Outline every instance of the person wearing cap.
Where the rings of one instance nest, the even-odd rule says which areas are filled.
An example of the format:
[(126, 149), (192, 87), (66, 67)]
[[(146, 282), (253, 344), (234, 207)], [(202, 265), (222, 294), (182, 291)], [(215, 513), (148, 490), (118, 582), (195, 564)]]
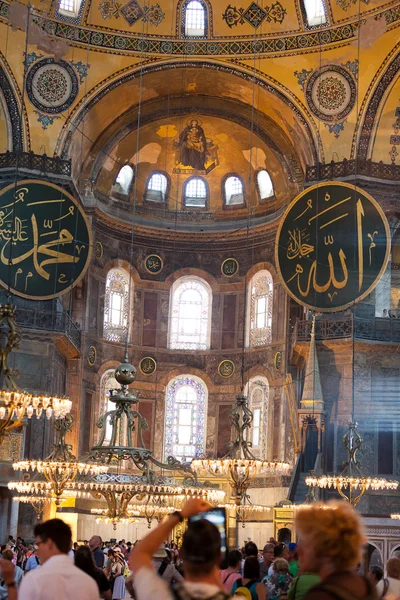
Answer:
[(292, 542), (288, 544), (289, 555), (288, 558), (289, 568), (289, 572), (292, 577), (296, 577), (298, 573), (299, 569), (298, 562), (297, 548), (297, 544)]
[(196, 515), (211, 508), (209, 503), (198, 498), (191, 498), (180, 511), (176, 511), (138, 543), (132, 551), (129, 561), (129, 566), (133, 573), (136, 600), (153, 600), (157, 598), (164, 600), (224, 600), (228, 599), (228, 594), (222, 590), (219, 574), (219, 567), (221, 556), (221, 539), (218, 529), (211, 523), (203, 518), (190, 524), (183, 537), (181, 551), (185, 581), (177, 584), (172, 594), (167, 582), (160, 577), (154, 570), (152, 559), (157, 550), (177, 525), (185, 519)]
[(113, 585), (112, 590), (112, 600), (120, 600), (124, 599), (126, 594), (125, 585), (124, 569), (126, 564), (123, 553), (119, 549), (115, 548), (113, 558), (114, 558), (113, 562), (111, 566), (111, 577)]
[(153, 555), (152, 560), (154, 567), (159, 576), (170, 584), (175, 581), (175, 582), (179, 582), (184, 580), (183, 576), (179, 572), (176, 568), (171, 562), (170, 553), (163, 547), (161, 545)]

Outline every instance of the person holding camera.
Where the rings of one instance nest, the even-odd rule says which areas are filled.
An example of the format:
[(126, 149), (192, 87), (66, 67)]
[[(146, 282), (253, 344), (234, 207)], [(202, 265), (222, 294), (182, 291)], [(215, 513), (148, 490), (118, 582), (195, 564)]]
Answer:
[(136, 600), (152, 600), (157, 597), (166, 600), (225, 600), (230, 596), (222, 590), (219, 574), (219, 566), (221, 558), (221, 536), (216, 526), (206, 519), (201, 519), (190, 524), (183, 537), (181, 552), (185, 581), (176, 585), (172, 591), (167, 582), (162, 579), (156, 572), (152, 562), (152, 558), (158, 549), (177, 525), (185, 519), (209, 510), (213, 507), (206, 501), (196, 498), (191, 498), (180, 511), (176, 511), (138, 543), (132, 551), (129, 560), (129, 566), (133, 573), (133, 577)]

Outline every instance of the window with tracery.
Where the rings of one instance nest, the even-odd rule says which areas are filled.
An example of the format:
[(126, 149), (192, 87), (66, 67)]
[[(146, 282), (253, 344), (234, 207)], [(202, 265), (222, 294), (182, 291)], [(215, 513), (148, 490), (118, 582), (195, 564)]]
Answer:
[(129, 275), (122, 269), (115, 268), (110, 270), (107, 276), (106, 283), (104, 310), (103, 335), (104, 338), (111, 341), (121, 342), (126, 340), (128, 322), (129, 300)]
[(210, 348), (211, 303), (212, 297), (211, 290), (207, 283), (199, 278), (185, 278), (178, 279), (172, 290), (170, 322), (170, 348), (177, 349), (204, 350)]
[(167, 193), (167, 177), (162, 173), (157, 173), (152, 174), (148, 182), (145, 194), (145, 200), (155, 202), (165, 202)]
[(227, 206), (243, 204), (244, 200), (244, 193), (243, 186), (242, 182), (240, 178), (236, 176), (231, 176), (226, 179), (224, 187), (225, 191), (225, 202)]
[(190, 37), (205, 37), (206, 33), (206, 10), (204, 4), (197, 0), (191, 0), (185, 5), (183, 10), (184, 18), (184, 28), (185, 36)]
[(203, 179), (199, 178), (193, 177), (186, 182), (184, 188), (184, 200), (185, 206), (190, 207), (206, 207), (207, 191), (206, 184)]
[(79, 12), (81, 1), (82, 0), (60, 0), (58, 9), (60, 13), (62, 13), (68, 16), (77, 16)]
[[(108, 369), (103, 375), (101, 379), (100, 388), (100, 408), (99, 412), (100, 416), (106, 413), (115, 409), (116, 404), (110, 401), (110, 390), (115, 389), (120, 389), (121, 385), (117, 381), (114, 376), (115, 372), (115, 369)], [(108, 444), (111, 439), (112, 429), (110, 421), (110, 418), (107, 418), (105, 429), (105, 440)]]
[(207, 402), (207, 388), (203, 381), (196, 377), (188, 375), (183, 375), (171, 381), (167, 388), (166, 399), (164, 460), (171, 455), (184, 462), (200, 457), (205, 453), (206, 414)]
[(261, 200), (266, 199), (273, 196), (274, 194), (273, 184), (271, 178), (269, 174), (266, 170), (260, 170), (257, 175), (257, 183), (260, 196)]
[(119, 191), (124, 194), (128, 194), (133, 180), (134, 173), (132, 167), (129, 165), (124, 165), (120, 170), (115, 181), (115, 184), (118, 190)]
[(323, 0), (304, 0), (304, 7), (307, 19), (307, 24), (311, 27), (325, 24), (327, 21)]
[(249, 406), (253, 413), (253, 420), (250, 432), (250, 440), (252, 444), (252, 451), (255, 456), (260, 459), (265, 459), (267, 456), (267, 450), (268, 412), (269, 384), (267, 380), (263, 377), (256, 377), (249, 381), (247, 392), (249, 401)]
[(271, 274), (268, 271), (264, 270), (255, 274), (252, 278), (250, 284), (250, 307), (248, 340), (250, 347), (261, 346), (271, 343), (272, 331), (271, 333), (272, 319), (273, 287), (273, 282)]

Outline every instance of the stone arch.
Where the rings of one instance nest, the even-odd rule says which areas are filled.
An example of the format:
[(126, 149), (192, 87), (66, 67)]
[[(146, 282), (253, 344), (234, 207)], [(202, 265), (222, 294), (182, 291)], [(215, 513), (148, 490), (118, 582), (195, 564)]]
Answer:
[[(5, 57), (0, 51), (0, 102), (3, 107), (5, 115), (7, 131), (7, 150), (12, 151), (30, 151), (30, 142), (29, 125), (25, 107), (21, 102), (21, 94), (16, 81), (10, 67), (7, 62)], [(22, 109), (22, 119), (20, 118), (21, 114)]]
[(168, 288), (172, 288), (173, 284), (179, 279), (183, 277), (188, 277), (193, 276), (204, 280), (210, 287), (213, 294), (220, 290), (217, 282), (213, 275), (201, 269), (189, 267), (185, 267), (175, 271), (170, 275), (166, 278), (165, 282), (168, 286)]

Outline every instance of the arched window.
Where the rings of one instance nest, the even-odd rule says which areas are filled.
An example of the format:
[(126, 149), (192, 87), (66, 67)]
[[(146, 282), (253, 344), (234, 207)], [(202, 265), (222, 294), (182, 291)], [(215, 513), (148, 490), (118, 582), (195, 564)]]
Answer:
[(152, 174), (148, 182), (147, 188), (145, 194), (145, 200), (155, 202), (165, 202), (166, 198), (167, 188), (167, 180), (166, 176), (162, 173), (157, 172)]
[(132, 167), (129, 165), (124, 165), (119, 171), (115, 183), (116, 191), (119, 191), (120, 193), (127, 194), (129, 193), (133, 178), (134, 174)]
[(271, 342), (272, 309), (273, 299), (273, 282), (271, 274), (267, 270), (262, 270), (255, 274), (250, 281), (249, 290), (249, 300), (248, 337), (248, 345), (252, 347), (265, 345)]
[(272, 182), (271, 178), (269, 174), (266, 170), (260, 170), (257, 175), (257, 183), (261, 200), (266, 199), (274, 195), (274, 191)]
[(225, 197), (225, 202), (227, 206), (231, 206), (236, 205), (243, 204), (244, 200), (244, 193), (243, 184), (240, 178), (236, 176), (229, 176), (226, 180), (224, 185)]
[(207, 350), (210, 346), (211, 314), (211, 308), (212, 294), (209, 285), (201, 279), (196, 277), (184, 277), (176, 281), (172, 289), (170, 323), (170, 348), (174, 349)]
[(206, 10), (204, 4), (198, 0), (190, 0), (184, 7), (183, 11), (184, 19), (184, 32), (186, 37), (206, 37)]
[(311, 27), (326, 24), (327, 20), (323, 0), (303, 0), (307, 20), (307, 24)]
[(81, 3), (81, 0), (60, 0), (59, 5), (58, 12), (67, 16), (73, 17), (78, 15)]
[(250, 439), (252, 446), (252, 451), (255, 456), (260, 459), (267, 459), (267, 451), (269, 414), (268, 410), (269, 388), (268, 380), (264, 377), (260, 376), (251, 379), (247, 387), (247, 395), (250, 408), (253, 414), (253, 419), (250, 431)]
[(123, 269), (114, 268), (109, 271), (107, 275), (104, 308), (104, 318), (103, 335), (105, 339), (118, 342), (125, 341), (127, 333), (129, 305), (129, 275)]
[[(120, 389), (121, 385), (117, 381), (114, 376), (115, 372), (115, 369), (108, 369), (103, 375), (101, 379), (100, 386), (100, 408), (99, 412), (100, 416), (106, 413), (115, 409), (116, 405), (110, 401), (110, 389)], [(107, 419), (105, 429), (105, 442), (109, 443), (111, 439), (112, 428), (109, 417)]]
[(171, 381), (167, 387), (166, 398), (164, 459), (171, 455), (184, 462), (200, 457), (205, 454), (205, 444), (207, 405), (207, 387), (201, 379), (190, 375), (183, 375)]
[(207, 191), (206, 184), (204, 180), (200, 178), (194, 177), (186, 181), (184, 188), (184, 203), (186, 207), (206, 207)]

